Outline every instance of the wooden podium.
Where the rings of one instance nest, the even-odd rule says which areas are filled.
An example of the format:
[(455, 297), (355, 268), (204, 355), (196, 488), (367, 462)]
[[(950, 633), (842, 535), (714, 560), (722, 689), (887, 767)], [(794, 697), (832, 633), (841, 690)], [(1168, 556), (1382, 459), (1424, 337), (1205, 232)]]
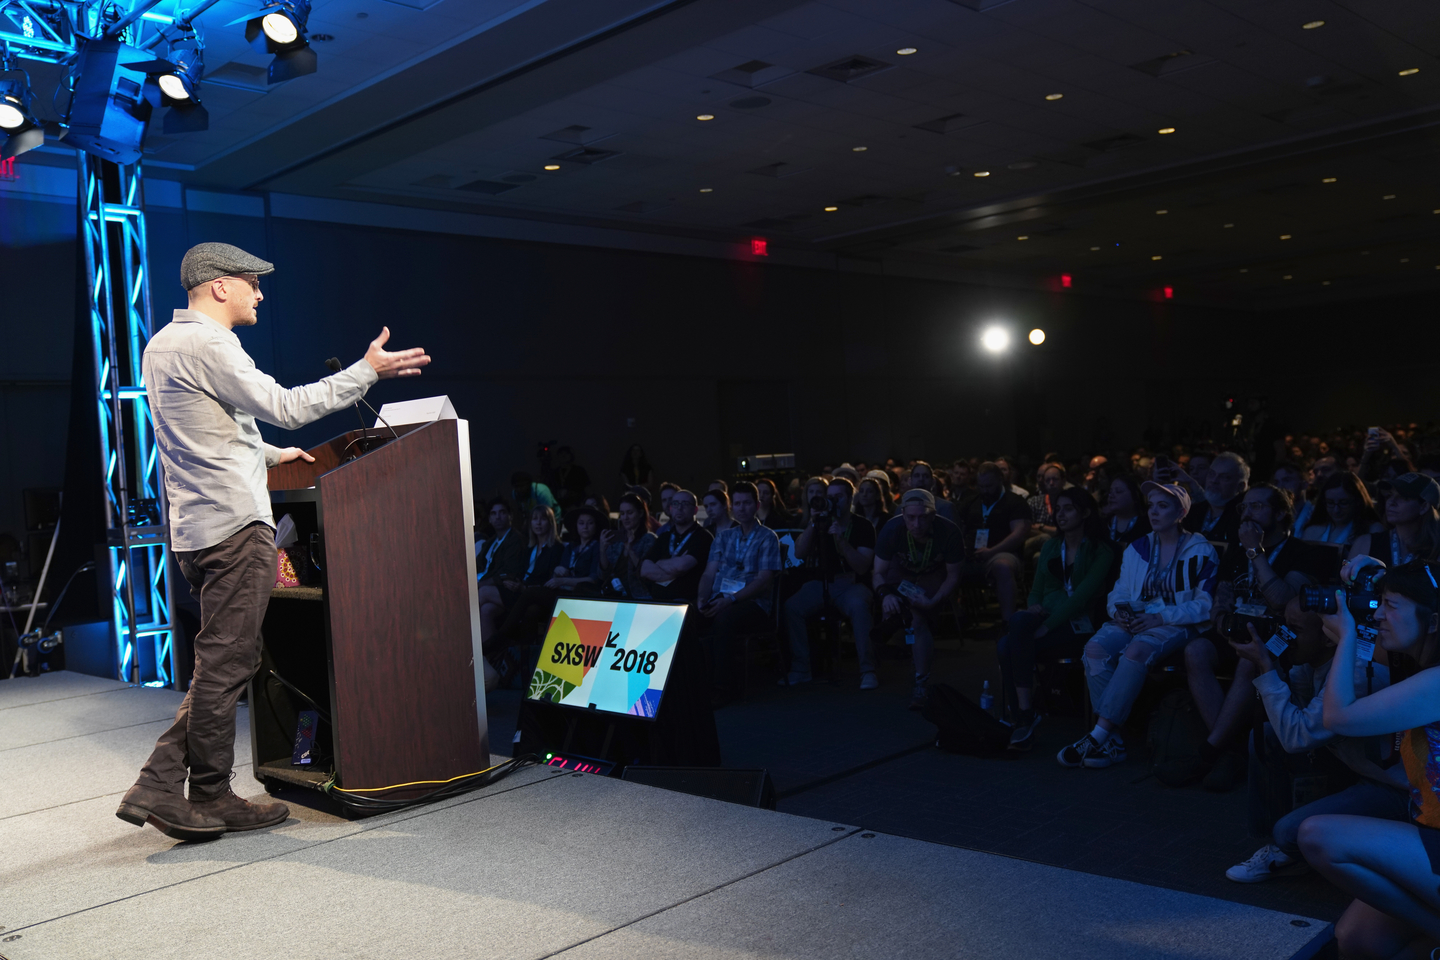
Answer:
[[(270, 469), (268, 478), (277, 524), (287, 513), (295, 520), (301, 546), (311, 547), (321, 578), (320, 587), (275, 588), (265, 620), (261, 668), (248, 687), (255, 777), (269, 787), (285, 784), (317, 788), (333, 774), (345, 789), (369, 789), (475, 773), (490, 766), (473, 540), (473, 506), (467, 421), (440, 420), (394, 428), (401, 435), (355, 458), (361, 431), (351, 431), (309, 451), (316, 462), (297, 461)], [(292, 764), (300, 713), (310, 709), (321, 715), (311, 763)], [(377, 795), (398, 799), (434, 789), (428, 787)], [(365, 432), (376, 442), (389, 431)]]

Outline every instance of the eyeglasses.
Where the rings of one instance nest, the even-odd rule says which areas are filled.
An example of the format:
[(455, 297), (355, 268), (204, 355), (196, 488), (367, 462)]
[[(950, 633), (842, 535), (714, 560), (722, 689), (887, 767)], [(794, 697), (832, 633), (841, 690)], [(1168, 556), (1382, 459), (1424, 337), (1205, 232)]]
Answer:
[(259, 292), (260, 286), (258, 277), (253, 278), (248, 278), (240, 276), (229, 275), (216, 279), (234, 279), (248, 284), (254, 292)]
[(1342, 507), (1350, 505), (1355, 502), (1353, 498), (1342, 498), (1336, 499), (1327, 497), (1325, 500), (1326, 505), (1332, 507)]

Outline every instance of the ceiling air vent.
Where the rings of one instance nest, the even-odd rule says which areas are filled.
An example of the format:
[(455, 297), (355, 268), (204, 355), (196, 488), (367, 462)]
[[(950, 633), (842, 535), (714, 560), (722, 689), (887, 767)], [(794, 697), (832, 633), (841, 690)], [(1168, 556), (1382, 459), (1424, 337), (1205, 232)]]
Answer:
[(614, 135), (610, 133), (601, 132), (587, 126), (575, 124), (543, 135), (539, 138), (553, 141), (578, 145), (586, 145), (594, 143)]
[(810, 74), (846, 83), (881, 72), (890, 68), (892, 64), (860, 55), (853, 55), (807, 71)]
[(447, 189), (451, 187), (454, 177), (450, 175), (435, 174), (413, 182), (411, 185), (428, 188)]
[(957, 113), (914, 125), (914, 128), (936, 133), (943, 134), (984, 123), (985, 121)]
[(784, 178), (806, 172), (811, 168), (799, 166), (783, 162), (777, 162), (749, 170), (749, 173), (761, 176), (777, 178)]
[(529, 183), (537, 179), (537, 175), (522, 173), (516, 173), (503, 176), (500, 179), (505, 182), (515, 184)]
[(605, 161), (619, 155), (620, 151), (612, 151), (582, 147), (555, 156), (551, 159), (589, 165)]
[(1081, 146), (1100, 152), (1107, 152), (1131, 146), (1143, 142), (1145, 138), (1129, 133), (1125, 133), (1102, 139), (1082, 143)]
[(790, 75), (795, 71), (760, 60), (753, 60), (713, 75), (711, 78), (746, 87), (755, 88)]
[(482, 179), (461, 185), (457, 189), (470, 192), (491, 195), (497, 195), (517, 188), (517, 184)]
[(1165, 54), (1155, 58), (1130, 65), (1131, 69), (1153, 77), (1167, 77), (1184, 71), (1215, 62), (1213, 58), (1195, 54), (1191, 51), (1183, 50)]

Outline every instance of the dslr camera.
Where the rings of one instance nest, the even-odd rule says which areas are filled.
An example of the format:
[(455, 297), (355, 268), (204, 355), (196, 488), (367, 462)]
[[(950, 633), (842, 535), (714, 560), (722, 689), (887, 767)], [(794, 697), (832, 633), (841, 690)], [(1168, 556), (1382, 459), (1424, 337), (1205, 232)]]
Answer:
[(1281, 620), (1271, 614), (1268, 607), (1263, 599), (1251, 597), (1236, 602), (1233, 612), (1223, 614), (1219, 622), (1222, 635), (1241, 643), (1251, 642), (1246, 625), (1253, 624), (1258, 635), (1263, 641), (1273, 636), (1281, 625)]
[[(1373, 625), (1375, 613), (1379, 606), (1380, 598), (1377, 582), (1385, 572), (1384, 566), (1368, 565), (1356, 572), (1353, 582), (1343, 590), (1346, 605), (1358, 625)], [(1316, 586), (1307, 586), (1302, 589), (1301, 610), (1323, 614), (1334, 614), (1338, 612), (1338, 604), (1334, 587)]]
[(818, 526), (826, 526), (832, 521), (832, 504), (826, 496), (815, 496), (810, 498), (809, 505), (812, 523)]

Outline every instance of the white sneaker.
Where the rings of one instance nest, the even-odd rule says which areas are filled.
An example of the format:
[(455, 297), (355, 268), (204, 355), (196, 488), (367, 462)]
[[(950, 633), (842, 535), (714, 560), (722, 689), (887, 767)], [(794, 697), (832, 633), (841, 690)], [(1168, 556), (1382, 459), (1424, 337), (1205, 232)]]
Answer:
[(866, 672), (862, 674), (860, 685), (860, 690), (870, 690), (877, 689), (880, 685), (876, 674), (872, 672)]
[(1113, 734), (1093, 752), (1082, 761), (1087, 768), (1103, 768), (1128, 759), (1124, 744), (1118, 737)]
[(1254, 883), (1266, 881), (1275, 877), (1304, 871), (1308, 866), (1302, 859), (1289, 856), (1276, 845), (1271, 844), (1262, 848), (1246, 861), (1230, 868), (1226, 872), (1226, 878), (1243, 883)]

